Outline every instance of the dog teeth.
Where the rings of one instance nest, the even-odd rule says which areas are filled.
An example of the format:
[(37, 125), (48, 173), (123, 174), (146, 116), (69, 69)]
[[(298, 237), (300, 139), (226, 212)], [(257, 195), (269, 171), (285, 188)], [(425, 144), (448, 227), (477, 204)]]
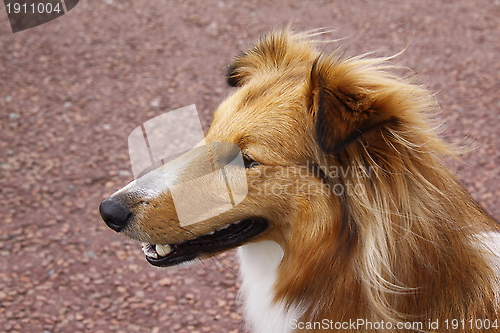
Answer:
[(156, 245), (156, 251), (158, 254), (158, 255), (163, 257), (164, 256), (168, 255), (172, 250), (171, 246), (167, 244), (168, 245)]
[(158, 258), (158, 254), (154, 251), (149, 243), (142, 243), (142, 250), (145, 255), (149, 257), (156, 258), (154, 259)]
[(222, 227), (217, 229), (217, 231), (220, 231), (226, 229), (231, 225), (229, 224), (227, 225), (226, 225)]
[(210, 235), (213, 235), (215, 232), (215, 230), (211, 231), (206, 234)]

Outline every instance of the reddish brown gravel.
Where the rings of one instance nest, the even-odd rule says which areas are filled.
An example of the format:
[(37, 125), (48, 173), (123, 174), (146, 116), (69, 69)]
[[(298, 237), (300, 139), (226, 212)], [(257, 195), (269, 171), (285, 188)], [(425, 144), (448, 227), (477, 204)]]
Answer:
[(84, 332), (102, 333), (119, 332), (245, 332), (236, 298), (239, 284), (233, 252), (187, 270), (167, 271), (154, 268), (145, 262), (140, 245), (114, 233), (100, 220), (97, 209), (99, 202), (132, 179), (127, 149), (127, 135), (141, 123), (164, 112), (195, 103), (202, 114), (205, 129), (215, 107), (229, 92), (223, 77), (228, 62), (240, 49), (271, 28), (291, 22), (297, 31), (323, 27), (336, 30), (326, 38), (346, 40), (323, 46), (330, 51), (342, 45), (345, 53), (351, 55), (373, 51), (378, 55), (392, 55), (406, 49), (394, 62), (411, 67), (420, 82), (436, 92), (446, 120), (445, 139), (459, 143), (469, 143), (478, 148), (466, 154), (457, 168), (464, 185), (493, 216), (500, 219), (500, 59), (500, 0), (410, 1), (275, 1), (190, 0), (186, 1), (92, 0), (82, 2), (69, 13), (44, 25), (12, 34), (5, 10), (0, 10), (0, 292), (0, 332), (67, 333)]

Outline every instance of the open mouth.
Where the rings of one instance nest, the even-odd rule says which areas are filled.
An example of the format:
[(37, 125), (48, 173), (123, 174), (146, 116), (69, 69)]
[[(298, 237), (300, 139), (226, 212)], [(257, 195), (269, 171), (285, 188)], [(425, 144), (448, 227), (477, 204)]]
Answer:
[(216, 254), (241, 245), (246, 241), (259, 234), (267, 228), (268, 224), (266, 220), (261, 218), (251, 218), (228, 225), (218, 230), (202, 236), (189, 240), (173, 244), (160, 245), (144, 243), (142, 248), (148, 262), (154, 266), (165, 267), (172, 266), (198, 258), (202, 254)]

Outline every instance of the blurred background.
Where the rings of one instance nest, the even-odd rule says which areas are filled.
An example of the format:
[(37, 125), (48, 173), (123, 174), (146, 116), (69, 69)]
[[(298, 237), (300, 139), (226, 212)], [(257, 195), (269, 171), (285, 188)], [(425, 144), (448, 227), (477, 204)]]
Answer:
[(495, 218), (500, 219), (500, 42), (500, 0), (413, 1), (365, 0), (340, 1), (190, 0), (183, 1), (105, 0), (82, 1), (70, 12), (46, 24), (13, 34), (4, 7), (0, 11), (0, 331), (41, 333), (76, 332), (108, 333), (113, 332), (245, 332), (239, 304), (235, 301), (239, 284), (233, 251), (188, 269), (169, 272), (147, 265), (139, 245), (108, 229), (98, 215), (98, 205), (103, 199), (133, 179), (128, 155), (127, 138), (131, 131), (145, 121), (163, 113), (187, 105), (196, 104), (206, 131), (214, 109), (230, 93), (223, 76), (231, 59), (269, 29), (290, 23), (298, 31), (320, 28), (336, 29), (324, 38), (344, 40), (321, 46), (331, 52), (340, 46), (347, 56), (374, 51), (380, 57), (405, 51), (393, 61), (413, 69), (418, 81), (436, 93), (446, 122), (444, 139), (455, 143), (472, 142), (477, 148), (466, 154), (456, 168), (462, 183)]

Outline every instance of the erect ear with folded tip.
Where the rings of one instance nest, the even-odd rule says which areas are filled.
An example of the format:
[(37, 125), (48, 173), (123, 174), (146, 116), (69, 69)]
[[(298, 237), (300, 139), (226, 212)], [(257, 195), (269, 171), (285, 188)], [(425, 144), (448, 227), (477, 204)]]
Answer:
[(238, 59), (236, 59), (232, 64), (228, 66), (228, 68), (226, 76), (227, 82), (230, 87), (239, 87), (241, 84), (241, 76), (239, 72), (238, 71), (239, 66), (238, 65)]
[(334, 154), (339, 152), (357, 140), (366, 133), (378, 127), (391, 118), (374, 108), (373, 101), (363, 88), (357, 85), (355, 78), (349, 77), (349, 73), (338, 68), (343, 64), (336, 64), (329, 58), (317, 58), (312, 67), (310, 77), (310, 108), (314, 116), (316, 140), (323, 153)]
[(246, 52), (241, 54), (235, 58), (228, 68), (226, 75), (227, 82), (229, 86), (234, 87), (240, 87), (244, 85), (246, 81), (250, 78), (255, 71), (260, 62), (260, 58), (261, 56), (255, 49), (251, 49)]

